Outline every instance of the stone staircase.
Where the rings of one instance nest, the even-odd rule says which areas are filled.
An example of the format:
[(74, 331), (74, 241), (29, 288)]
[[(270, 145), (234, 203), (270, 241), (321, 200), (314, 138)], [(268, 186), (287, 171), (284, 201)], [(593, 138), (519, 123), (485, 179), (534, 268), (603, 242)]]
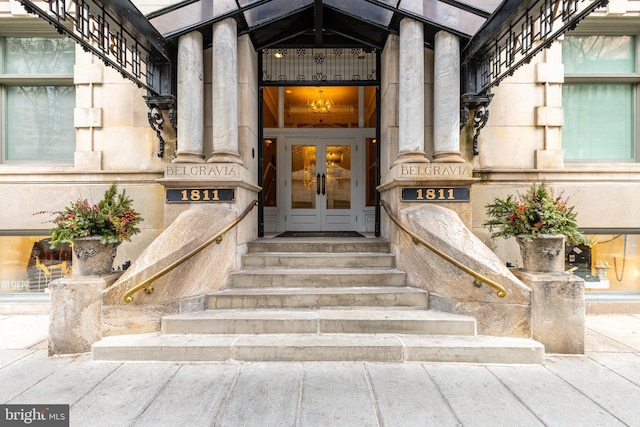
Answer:
[(386, 240), (365, 238), (272, 238), (253, 241), (248, 244), (248, 253), (243, 256), (241, 270), (230, 275), (229, 288), (207, 296), (205, 311), (165, 316), (159, 333), (106, 337), (93, 345), (93, 360), (228, 361), (341, 361), (513, 363), (544, 363), (544, 346), (529, 339), (477, 336), (475, 318), (429, 310), (427, 292), (407, 286), (406, 274), (395, 267), (395, 259)]

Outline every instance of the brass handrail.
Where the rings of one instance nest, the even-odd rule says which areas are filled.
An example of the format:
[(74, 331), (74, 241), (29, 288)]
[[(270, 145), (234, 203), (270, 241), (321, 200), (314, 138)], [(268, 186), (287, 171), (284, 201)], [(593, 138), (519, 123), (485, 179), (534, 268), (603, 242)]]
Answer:
[(192, 257), (200, 252), (215, 241), (218, 245), (221, 242), (224, 234), (231, 229), (246, 217), (253, 208), (259, 203), (254, 199), (248, 207), (236, 218), (212, 237), (179, 259), (142, 282), (127, 291), (123, 298), (125, 303), (129, 304), (134, 301), (132, 295), (144, 288), (146, 294), (153, 293), (154, 289), (151, 285), (151, 283), (174, 269)]
[(438, 249), (424, 240), (415, 233), (407, 228), (400, 220), (391, 213), (386, 201), (382, 200), (380, 204), (394, 223), (411, 237), (415, 243), (419, 243), (426, 247), (437, 255), (468, 274), (474, 277), (474, 286), (479, 287), (484, 283), (497, 290), (497, 296), (501, 298), (506, 297), (506, 289), (502, 286), (492, 280), (464, 265)]

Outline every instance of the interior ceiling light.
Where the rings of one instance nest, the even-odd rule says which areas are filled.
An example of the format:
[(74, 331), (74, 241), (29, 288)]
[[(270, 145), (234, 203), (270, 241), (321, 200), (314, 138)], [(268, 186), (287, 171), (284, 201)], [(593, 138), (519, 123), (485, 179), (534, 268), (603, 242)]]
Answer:
[(319, 98), (308, 101), (311, 108), (314, 113), (329, 113), (333, 102), (329, 99), (323, 98), (323, 90), (319, 90)]

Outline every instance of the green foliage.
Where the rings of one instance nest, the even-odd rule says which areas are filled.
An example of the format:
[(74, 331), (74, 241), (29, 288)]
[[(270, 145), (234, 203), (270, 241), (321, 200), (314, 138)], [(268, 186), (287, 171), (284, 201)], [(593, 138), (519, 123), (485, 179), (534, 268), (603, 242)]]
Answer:
[(549, 189), (543, 184), (538, 186), (534, 183), (525, 195), (514, 196), (510, 195), (505, 199), (495, 198), (493, 202), (486, 206), (486, 212), (490, 219), (482, 224), (492, 232), (491, 238), (500, 237), (507, 238), (513, 236), (522, 236), (523, 240), (528, 240), (540, 234), (563, 234), (573, 243), (591, 245), (590, 240), (579, 230), (573, 206), (568, 206), (568, 200), (561, 197), (555, 197)]
[(113, 183), (105, 193), (103, 199), (96, 204), (90, 205), (87, 199), (79, 199), (73, 202), (62, 211), (50, 212), (43, 211), (38, 213), (50, 213), (57, 216), (51, 221), (55, 226), (51, 231), (51, 247), (64, 243), (72, 243), (76, 238), (91, 236), (100, 236), (102, 243), (120, 243), (125, 240), (130, 241), (131, 237), (141, 231), (136, 226), (143, 220), (138, 212), (132, 208), (132, 201), (126, 194), (124, 189), (120, 194), (117, 190), (117, 184)]

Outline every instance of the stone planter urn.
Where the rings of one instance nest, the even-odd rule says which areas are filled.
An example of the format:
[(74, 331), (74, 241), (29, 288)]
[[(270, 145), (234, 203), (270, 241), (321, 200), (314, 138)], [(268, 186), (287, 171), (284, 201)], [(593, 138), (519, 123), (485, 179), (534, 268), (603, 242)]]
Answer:
[(77, 258), (77, 264), (73, 264), (74, 273), (81, 276), (102, 275), (111, 274), (113, 265), (119, 243), (114, 243), (104, 244), (100, 242), (100, 236), (88, 236), (75, 239), (73, 243), (73, 250)]
[(565, 236), (560, 234), (541, 234), (534, 237), (525, 239), (523, 235), (517, 236), (517, 240), (520, 246), (520, 250), (523, 262), (523, 270), (534, 272), (549, 273), (562, 273), (565, 269)]

